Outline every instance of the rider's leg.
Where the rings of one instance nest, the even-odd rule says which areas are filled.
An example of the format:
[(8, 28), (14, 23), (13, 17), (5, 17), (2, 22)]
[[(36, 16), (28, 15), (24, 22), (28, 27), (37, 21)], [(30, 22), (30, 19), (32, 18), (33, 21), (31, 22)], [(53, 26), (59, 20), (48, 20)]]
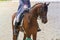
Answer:
[(20, 25), (22, 20), (24, 16), (24, 13), (29, 12), (29, 9), (27, 9), (22, 12), (20, 13), (22, 14), (18, 14), (16, 18), (15, 25), (16, 27)]
[(15, 26), (18, 27), (19, 26), (21, 21), (23, 17), (23, 15), (21, 14), (19, 15), (18, 15), (15, 22)]
[(25, 13), (30, 11), (28, 10), (30, 9), (25, 9), (27, 10), (24, 10), (22, 14), (21, 14), (19, 18), (19, 22), (18, 25), (21, 25), (21, 22), (23, 18)]
[[(22, 17), (22, 13), (21, 15), (19, 14), (16, 18), (14, 25), (14, 35), (17, 35), (18, 29), (17, 29), (21, 22), (23, 15)], [(20, 17), (20, 21), (19, 19)]]

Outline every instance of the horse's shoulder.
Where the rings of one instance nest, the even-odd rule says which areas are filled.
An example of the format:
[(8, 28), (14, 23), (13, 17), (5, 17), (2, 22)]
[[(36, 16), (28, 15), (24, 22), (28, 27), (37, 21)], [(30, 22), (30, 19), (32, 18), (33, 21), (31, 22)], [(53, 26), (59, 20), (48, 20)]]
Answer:
[(30, 13), (26, 13), (24, 17), (24, 18), (29, 20), (30, 19), (32, 18), (32, 14)]

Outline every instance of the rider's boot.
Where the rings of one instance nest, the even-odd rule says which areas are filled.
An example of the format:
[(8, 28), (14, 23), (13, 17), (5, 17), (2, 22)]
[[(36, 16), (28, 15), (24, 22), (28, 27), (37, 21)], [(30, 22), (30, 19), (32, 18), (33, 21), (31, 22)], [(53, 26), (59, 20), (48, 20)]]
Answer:
[(41, 31), (41, 30), (38, 25), (38, 29), (37, 32)]

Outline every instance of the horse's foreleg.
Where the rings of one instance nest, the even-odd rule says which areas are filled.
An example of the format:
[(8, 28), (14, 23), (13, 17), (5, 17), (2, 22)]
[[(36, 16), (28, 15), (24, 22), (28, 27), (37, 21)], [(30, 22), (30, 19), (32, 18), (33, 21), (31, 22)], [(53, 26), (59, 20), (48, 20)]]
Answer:
[(26, 38), (26, 34), (24, 32), (24, 36), (23, 40), (27, 39)]
[(24, 40), (33, 40), (31, 38), (31, 34), (27, 34), (26, 37), (28, 37)]
[[(19, 34), (19, 30), (16, 32), (16, 34), (13, 32), (13, 40), (17, 40)], [(14, 31), (14, 30), (13, 30)]]
[(17, 40), (17, 35), (14, 35), (13, 33), (13, 40)]
[(28, 38), (31, 38), (31, 34), (26, 34), (26, 32), (24, 32), (24, 36), (23, 40), (26, 40), (26, 36)]
[(31, 38), (31, 34), (27, 33), (27, 35), (24, 31), (24, 36), (23, 40), (30, 40)]
[(36, 40), (37, 34), (33, 34), (33, 40)]

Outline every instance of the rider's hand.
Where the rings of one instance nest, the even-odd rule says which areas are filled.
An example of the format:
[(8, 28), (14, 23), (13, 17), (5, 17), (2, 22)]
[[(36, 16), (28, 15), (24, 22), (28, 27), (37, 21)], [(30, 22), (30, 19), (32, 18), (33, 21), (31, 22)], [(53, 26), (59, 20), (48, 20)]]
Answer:
[(28, 6), (26, 5), (24, 5), (24, 9), (28, 8)]

